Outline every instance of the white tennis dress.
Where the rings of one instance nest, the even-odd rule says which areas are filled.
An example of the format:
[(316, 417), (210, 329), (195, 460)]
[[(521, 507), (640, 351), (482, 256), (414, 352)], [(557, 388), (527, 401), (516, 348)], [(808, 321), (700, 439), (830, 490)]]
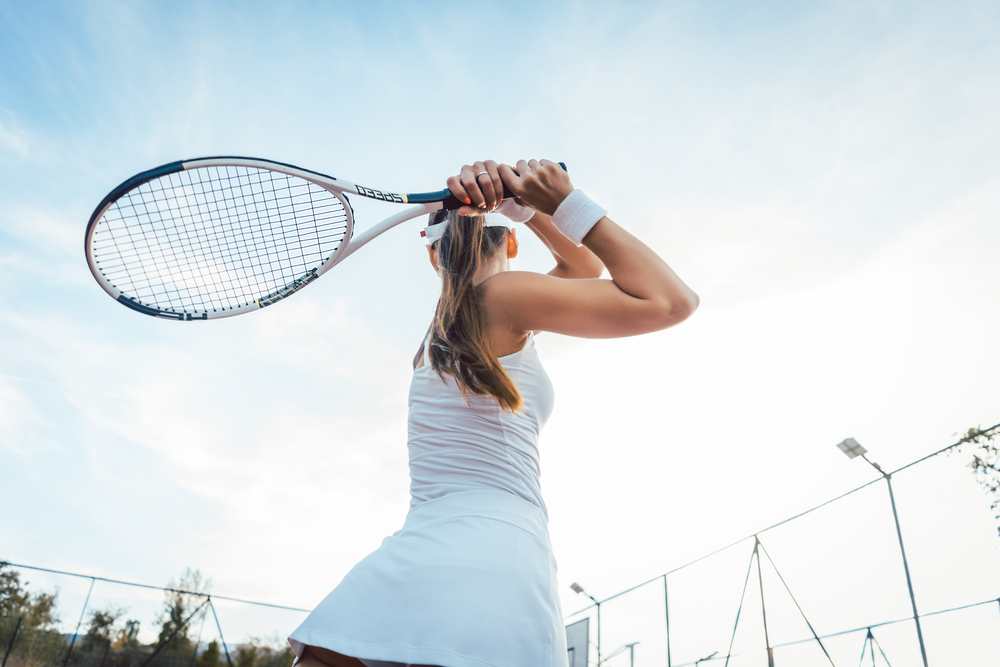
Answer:
[(517, 414), (503, 413), (494, 398), (470, 395), (466, 404), (453, 377), (443, 381), (431, 367), (425, 350), (424, 365), (414, 371), (409, 394), (408, 444), (412, 502), (402, 529), (385, 539), (379, 548), (357, 564), (288, 638), (298, 656), (306, 645), (321, 647), (361, 659), (369, 667), (418, 664), (445, 667), (551, 667), (567, 665), (566, 642), (544, 504), (539, 483), (538, 436), (553, 407), (553, 390), (530, 337), (524, 349), (499, 359), (522, 394), (525, 410)]

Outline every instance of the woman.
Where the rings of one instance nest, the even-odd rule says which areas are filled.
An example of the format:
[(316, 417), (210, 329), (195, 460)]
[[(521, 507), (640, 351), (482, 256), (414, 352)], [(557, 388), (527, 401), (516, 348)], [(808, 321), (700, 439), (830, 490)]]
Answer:
[[(456, 212), (433, 213), (426, 235), (431, 263), (442, 277), (442, 292), (430, 330), (416, 357), (409, 398), (408, 442), (412, 501), (404, 527), (359, 563), (289, 638), (301, 667), (382, 667), (406, 665), (449, 667), (549, 667), (567, 664), (565, 637), (547, 528), (547, 513), (540, 493), (537, 438), (552, 409), (552, 388), (535, 352), (533, 336), (541, 330), (588, 338), (628, 337), (667, 328), (690, 316), (699, 299), (653, 251), (605, 216), (606, 212), (573, 187), (568, 174), (553, 162), (533, 160), (510, 166), (478, 161), (447, 181), (451, 192), (466, 204)], [(552, 252), (557, 266), (547, 275), (508, 270), (518, 248), (514, 230), (490, 225), (484, 215), (495, 209), (532, 230)], [(501, 201), (504, 184), (518, 199)], [(598, 279), (606, 267), (611, 280)]]

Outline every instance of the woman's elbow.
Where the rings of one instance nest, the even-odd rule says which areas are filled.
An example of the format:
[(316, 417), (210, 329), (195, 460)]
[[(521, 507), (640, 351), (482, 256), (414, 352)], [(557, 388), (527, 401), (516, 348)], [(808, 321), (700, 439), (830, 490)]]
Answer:
[(688, 312), (686, 317), (688, 317), (696, 311), (700, 304), (700, 298), (697, 293), (689, 290), (689, 294), (687, 299), (688, 307)]
[(700, 299), (697, 294), (692, 291), (682, 297), (672, 299), (665, 303), (660, 310), (659, 325), (660, 330), (674, 326), (682, 322), (687, 319), (693, 314), (700, 304)]

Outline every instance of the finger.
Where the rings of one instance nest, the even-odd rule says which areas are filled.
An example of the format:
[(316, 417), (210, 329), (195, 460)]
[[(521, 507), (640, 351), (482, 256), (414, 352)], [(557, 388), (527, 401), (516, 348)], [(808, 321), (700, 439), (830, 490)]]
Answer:
[(540, 159), (538, 163), (540, 167), (548, 168), (553, 167), (557, 168), (562, 171), (562, 168), (557, 163), (550, 160), (544, 159)]
[(476, 177), (476, 169), (472, 166), (467, 166), (462, 169), (461, 178), (462, 184), (471, 199), (471, 204), (481, 209), (485, 208), (485, 199)]
[(493, 204), (494, 209), (502, 202), (504, 187), (503, 182), (499, 174), (497, 162), (491, 160), (485, 161), (485, 166), (491, 180), (495, 194), (495, 200)]
[(472, 202), (466, 190), (462, 184), (460, 178), (456, 176), (453, 176), (448, 178), (446, 182), (449, 190), (459, 201), (468, 204)]
[(517, 172), (522, 178), (532, 173), (533, 170), (528, 162), (524, 160), (519, 160), (516, 165)]
[(462, 166), (462, 184), (472, 200), (472, 205), (480, 209), (480, 215), (487, 207), (486, 193), (483, 187), (484, 181), (479, 176), (485, 165), (481, 162), (475, 162), (471, 165)]
[(476, 161), (473, 166), (475, 172), (476, 182), (483, 194), (484, 198), (484, 208), (490, 212), (494, 209), (498, 199), (496, 189), (493, 183), (489, 169), (489, 165), (492, 161), (485, 162), (481, 161)]
[(485, 209), (492, 210), (495, 206), (497, 199), (496, 191), (491, 176), (486, 169), (481, 172), (477, 173), (477, 181), (483, 193), (485, 200)]
[(510, 166), (506, 164), (501, 164), (498, 168), (498, 172), (505, 186), (516, 195), (520, 191), (521, 183), (521, 179), (517, 172)]

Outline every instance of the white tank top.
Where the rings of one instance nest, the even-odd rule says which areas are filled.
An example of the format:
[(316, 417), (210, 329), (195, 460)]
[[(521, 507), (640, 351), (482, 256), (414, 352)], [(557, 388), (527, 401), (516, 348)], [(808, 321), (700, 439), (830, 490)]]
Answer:
[(541, 429), (551, 414), (554, 402), (553, 388), (535, 350), (533, 334), (529, 334), (528, 342), (521, 351), (498, 358), (520, 391), (524, 404), (524, 411), (512, 414), (502, 411), (494, 398), (470, 394), (467, 402), (462, 396), (455, 379), (448, 375), (443, 381), (431, 367), (425, 341), (424, 364), (414, 371), (409, 393), (408, 442), (411, 500), (411, 508), (425, 501), (456, 492), (478, 489), (497, 489), (513, 494), (536, 505), (547, 515), (547, 510), (541, 495), (538, 440)]

